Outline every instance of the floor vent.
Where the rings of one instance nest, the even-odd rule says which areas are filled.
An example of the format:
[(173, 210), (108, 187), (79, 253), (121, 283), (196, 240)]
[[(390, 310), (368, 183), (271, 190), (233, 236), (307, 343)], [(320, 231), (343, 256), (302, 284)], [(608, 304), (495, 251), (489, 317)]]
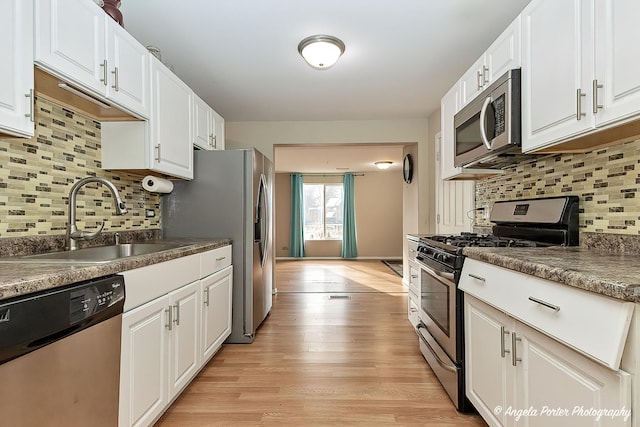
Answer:
[(329, 298), (330, 300), (343, 299), (351, 299), (351, 296), (347, 295), (330, 295)]

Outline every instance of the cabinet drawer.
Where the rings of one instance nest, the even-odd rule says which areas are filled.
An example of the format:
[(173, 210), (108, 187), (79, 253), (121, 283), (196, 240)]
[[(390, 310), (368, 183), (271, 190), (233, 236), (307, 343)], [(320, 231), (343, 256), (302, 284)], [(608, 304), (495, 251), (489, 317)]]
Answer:
[(231, 265), (232, 257), (232, 246), (229, 245), (224, 247), (218, 248), (201, 254), (200, 273), (200, 277), (203, 278), (215, 272), (223, 269)]
[(420, 320), (418, 312), (418, 307), (412, 298), (408, 298), (408, 318), (412, 326), (415, 328), (418, 324)]
[(410, 271), (409, 285), (410, 291), (417, 295), (421, 294), (420, 293), (420, 270), (419, 266), (418, 266), (413, 263), (409, 263), (409, 273)]
[(414, 258), (417, 254), (418, 242), (414, 240), (410, 239), (407, 239), (408, 251), (408, 255), (410, 260)]
[(476, 297), (550, 336), (581, 352), (612, 369), (618, 370), (633, 310), (633, 303), (620, 301), (593, 293), (467, 258), (465, 260), (459, 286), (463, 291)]
[(125, 279), (126, 295), (124, 310), (126, 312), (131, 309), (168, 293), (180, 287), (199, 279), (199, 272), (200, 254), (195, 254), (123, 272)]

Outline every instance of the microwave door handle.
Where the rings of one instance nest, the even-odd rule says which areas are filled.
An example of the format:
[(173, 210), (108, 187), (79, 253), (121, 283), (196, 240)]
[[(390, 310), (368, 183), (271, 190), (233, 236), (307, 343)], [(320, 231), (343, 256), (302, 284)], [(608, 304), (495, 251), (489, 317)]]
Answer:
[(488, 150), (492, 150), (492, 142), (489, 141), (487, 137), (485, 125), (486, 112), (489, 105), (492, 101), (492, 99), (489, 95), (485, 100), (482, 107), (480, 114), (480, 132), (482, 141)]

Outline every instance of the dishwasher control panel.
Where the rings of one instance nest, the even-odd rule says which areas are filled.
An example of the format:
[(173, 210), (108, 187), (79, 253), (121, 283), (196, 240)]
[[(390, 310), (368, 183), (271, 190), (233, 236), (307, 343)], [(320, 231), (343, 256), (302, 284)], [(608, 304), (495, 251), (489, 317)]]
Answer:
[(105, 280), (74, 290), (69, 293), (69, 315), (70, 323), (74, 324), (87, 318), (124, 300), (124, 288), (122, 276), (116, 276), (109, 280)]

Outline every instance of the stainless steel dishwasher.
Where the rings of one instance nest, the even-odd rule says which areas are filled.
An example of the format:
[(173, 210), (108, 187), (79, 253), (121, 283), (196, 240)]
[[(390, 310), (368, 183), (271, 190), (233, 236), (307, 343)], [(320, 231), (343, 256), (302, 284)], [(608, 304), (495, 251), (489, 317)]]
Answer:
[(8, 426), (116, 426), (118, 422), (118, 405), (122, 314), (125, 296), (124, 277), (115, 275), (6, 300), (0, 301), (0, 424)]

